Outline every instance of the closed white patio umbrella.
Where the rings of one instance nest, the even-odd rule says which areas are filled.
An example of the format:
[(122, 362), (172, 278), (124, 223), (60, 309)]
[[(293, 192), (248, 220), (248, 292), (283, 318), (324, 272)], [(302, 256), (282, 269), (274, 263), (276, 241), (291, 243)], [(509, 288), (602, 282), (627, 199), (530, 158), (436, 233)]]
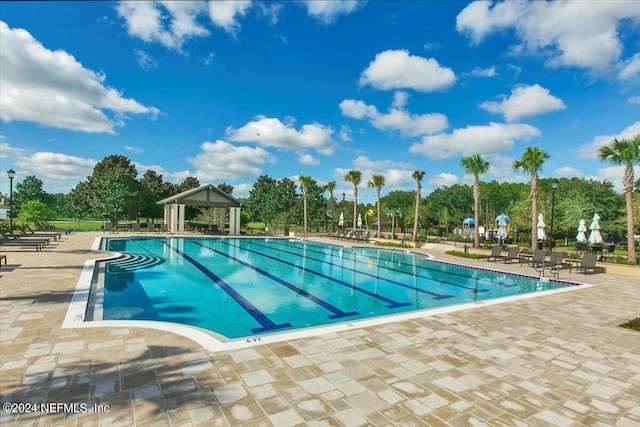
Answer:
[(357, 227), (360, 228), (362, 227), (362, 218), (360, 213), (358, 214), (357, 223)]
[(578, 230), (577, 228), (578, 233), (576, 237), (576, 241), (580, 243), (585, 243), (587, 242), (587, 238), (585, 233), (587, 230), (585, 221), (582, 218), (579, 223)]
[(596, 213), (595, 213), (591, 224), (589, 228), (591, 231), (589, 236), (588, 241), (590, 245), (599, 245), (603, 243), (603, 240), (600, 231), (601, 227), (599, 222), (600, 216)]
[(544, 221), (544, 218), (542, 213), (541, 212), (538, 216), (537, 231), (539, 241), (540, 240), (546, 240), (547, 236), (546, 235), (545, 229), (546, 225)]
[(504, 214), (501, 214), (498, 218), (498, 230), (496, 236), (500, 241), (504, 240), (507, 236), (506, 224), (506, 218)]
[(341, 213), (339, 219), (338, 226), (340, 226), (340, 227), (344, 226), (344, 213)]

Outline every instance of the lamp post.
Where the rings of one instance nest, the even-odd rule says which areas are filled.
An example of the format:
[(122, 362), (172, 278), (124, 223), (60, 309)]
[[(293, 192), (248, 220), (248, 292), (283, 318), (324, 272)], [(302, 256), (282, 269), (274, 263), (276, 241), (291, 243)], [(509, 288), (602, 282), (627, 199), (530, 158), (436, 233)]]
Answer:
[(344, 209), (346, 193), (343, 192), (342, 195), (342, 202), (341, 202), (343, 221), (343, 226), (342, 224), (343, 230), (344, 230), (346, 226), (346, 219), (344, 215)]
[(385, 208), (384, 211), (385, 214), (392, 213), (392, 240), (395, 240), (395, 215), (401, 213), (401, 209), (399, 208)]
[(550, 233), (548, 241), (548, 249), (552, 251), (554, 244), (553, 236), (554, 218), (555, 196), (558, 185), (558, 181), (557, 179), (553, 179), (551, 184), (552, 190), (552, 201), (551, 214), (550, 229)]
[(13, 226), (12, 228), (13, 220), (12, 222), (13, 214), (13, 195), (12, 197), (13, 180), (16, 176), (16, 172), (12, 169), (7, 170), (7, 175), (10, 181), (10, 188), (9, 199), (10, 199), (9, 226), (10, 235), (14, 234), (13, 233)]

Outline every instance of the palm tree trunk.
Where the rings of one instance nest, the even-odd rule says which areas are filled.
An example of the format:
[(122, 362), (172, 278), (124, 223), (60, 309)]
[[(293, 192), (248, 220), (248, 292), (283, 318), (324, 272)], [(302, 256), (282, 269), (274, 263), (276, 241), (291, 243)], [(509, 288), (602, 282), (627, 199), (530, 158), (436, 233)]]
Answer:
[(357, 186), (354, 185), (354, 204), (353, 217), (353, 221), (352, 228), (355, 229), (357, 224), (356, 225), (357, 219)]
[(417, 238), (419, 213), (420, 195), (420, 186), (418, 186), (416, 192), (416, 205), (415, 209), (414, 218), (413, 237), (414, 247), (417, 247)]
[(380, 193), (380, 188), (378, 188), (377, 191), (377, 237), (380, 238), (381, 236), (381, 214)]
[(479, 248), (479, 206), (480, 190), (479, 179), (476, 175), (474, 182), (474, 248)]
[(532, 237), (531, 250), (533, 254), (538, 247), (537, 222), (537, 197), (538, 193), (537, 188), (537, 179), (532, 176)]
[(633, 205), (632, 192), (632, 186), (625, 193), (626, 199), (627, 221), (627, 231), (628, 261), (633, 264), (637, 262), (635, 246), (634, 231)]

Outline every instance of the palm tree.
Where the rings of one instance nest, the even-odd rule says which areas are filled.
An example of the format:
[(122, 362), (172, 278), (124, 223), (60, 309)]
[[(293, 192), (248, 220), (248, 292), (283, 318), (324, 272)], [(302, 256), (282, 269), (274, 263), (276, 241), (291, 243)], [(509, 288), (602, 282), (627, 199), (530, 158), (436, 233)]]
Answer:
[(299, 180), (303, 195), (303, 201), (304, 223), (304, 228), (305, 234), (308, 230), (308, 224), (307, 201), (307, 197), (308, 189), (313, 185), (313, 181), (311, 176), (299, 175)]
[(624, 165), (623, 185), (623, 189), (626, 199), (627, 221), (627, 231), (628, 261), (633, 264), (637, 263), (634, 235), (633, 200), (634, 166), (640, 164), (640, 135), (635, 135), (630, 139), (615, 139), (608, 145), (601, 147), (598, 154), (599, 159), (603, 161), (608, 161), (614, 165)]
[(531, 176), (529, 184), (531, 189), (532, 207), (532, 236), (531, 249), (533, 253), (537, 248), (537, 210), (538, 188), (538, 175), (541, 170), (544, 163), (550, 157), (547, 152), (537, 147), (527, 147), (519, 160), (514, 161), (513, 166), (513, 170), (528, 172)]
[(377, 201), (377, 238), (381, 237), (381, 208), (380, 197), (381, 189), (385, 184), (385, 177), (382, 175), (374, 174), (371, 179), (368, 183), (368, 187), (372, 188), (376, 187)]
[(419, 207), (421, 196), (421, 182), (424, 176), (425, 172), (417, 170), (413, 172), (412, 176), (416, 181), (416, 202), (414, 218), (413, 237), (414, 247), (417, 246), (417, 236), (419, 220)]
[(474, 234), (474, 248), (479, 248), (479, 211), (480, 189), (480, 183), (479, 176), (487, 172), (489, 168), (489, 162), (484, 160), (479, 154), (476, 154), (471, 156), (461, 158), (461, 166), (465, 167), (465, 172), (474, 176), (474, 221), (475, 225)]
[(358, 170), (350, 170), (344, 177), (345, 181), (353, 184), (354, 188), (354, 199), (353, 222), (353, 228), (357, 227), (356, 226), (357, 216), (357, 188), (361, 181), (362, 173)]
[(336, 182), (334, 181), (329, 181), (326, 185), (325, 187), (328, 192), (329, 190), (330, 196), (330, 202), (331, 224), (331, 230), (333, 233), (333, 225), (334, 217), (335, 205), (333, 193), (336, 187)]

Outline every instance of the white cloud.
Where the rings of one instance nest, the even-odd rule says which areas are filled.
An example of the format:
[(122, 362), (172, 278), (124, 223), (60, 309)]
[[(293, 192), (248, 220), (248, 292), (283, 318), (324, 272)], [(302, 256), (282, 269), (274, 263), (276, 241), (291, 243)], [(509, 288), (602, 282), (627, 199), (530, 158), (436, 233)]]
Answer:
[(187, 1), (167, 1), (163, 2), (153, 1), (120, 1), (116, 7), (117, 14), (125, 20), (128, 34), (132, 36), (137, 37), (146, 42), (157, 42), (168, 48), (180, 51), (184, 42), (190, 37), (203, 37), (209, 35), (209, 31), (197, 22), (197, 16), (206, 12), (206, 3)]
[(209, 52), (207, 55), (202, 58), (203, 63), (208, 66), (212, 64), (215, 58), (215, 54), (213, 52)]
[(191, 172), (187, 170), (172, 172), (167, 171), (163, 166), (157, 165), (145, 165), (138, 162), (134, 162), (134, 164), (138, 173), (138, 177), (141, 178), (148, 169), (154, 170), (158, 174), (162, 176), (164, 182), (169, 182), (175, 184), (179, 184), (184, 181), (187, 177), (194, 176)]
[(537, 84), (530, 86), (519, 86), (513, 89), (510, 97), (500, 95), (501, 101), (487, 101), (480, 104), (480, 108), (484, 109), (492, 113), (498, 113), (502, 114), (508, 122), (516, 121), (524, 117), (530, 117), (567, 108), (562, 100), (550, 94), (549, 90)]
[(308, 15), (312, 16), (326, 24), (332, 24), (341, 15), (347, 15), (355, 11), (366, 4), (366, 1), (354, 0), (307, 0), (303, 2), (306, 7)]
[(570, 178), (577, 177), (582, 177), (584, 174), (582, 170), (569, 166), (565, 166), (567, 167), (562, 167), (555, 170), (551, 173), (551, 176), (560, 177)]
[(339, 135), (341, 140), (344, 141), (349, 142), (347, 141), (352, 141), (351, 135), (352, 131), (350, 127), (346, 125), (342, 125), (340, 129)]
[(449, 68), (440, 66), (437, 60), (430, 58), (426, 58), (409, 54), (408, 50), (388, 50), (377, 54), (375, 58), (362, 73), (359, 82), (362, 87), (369, 84), (378, 89), (387, 90), (410, 88), (422, 92), (431, 92), (445, 89), (453, 85), (456, 79), (454, 72)]
[(465, 76), (482, 77), (494, 77), (498, 75), (497, 71), (495, 66), (491, 66), (493, 67), (485, 68), (475, 67), (474, 69), (469, 72), (464, 74)]
[(195, 173), (201, 181), (212, 181), (228, 179), (232, 180), (260, 174), (265, 164), (275, 162), (275, 158), (267, 151), (259, 147), (253, 148), (245, 146), (236, 146), (221, 140), (214, 142), (205, 142), (200, 146), (201, 152), (194, 158), (187, 159), (196, 169)]
[(640, 105), (640, 96), (632, 96), (627, 99), (627, 101), (628, 103), (633, 104)]
[(28, 156), (22, 157), (16, 161), (16, 165), (22, 169), (25, 173), (36, 175), (45, 181), (48, 177), (55, 180), (84, 180), (88, 176), (92, 174), (92, 171), (97, 162), (92, 159), (80, 158), (59, 153), (47, 152), (38, 152)]
[[(114, 133), (115, 126), (122, 126), (126, 114), (150, 114), (155, 117), (160, 111), (152, 107), (146, 107), (134, 100), (125, 98), (116, 90), (103, 84), (107, 76), (85, 68), (70, 54), (62, 50), (52, 51), (47, 49), (25, 30), (9, 28), (6, 23), (0, 21), (0, 80), (0, 118), (4, 121), (20, 120), (34, 122), (47, 126), (93, 133), (103, 132)], [(104, 113), (107, 109), (116, 115), (116, 120), (110, 118)]]
[(224, 0), (220, 1), (209, 1), (209, 16), (214, 24), (222, 28), (227, 32), (231, 34), (235, 34), (239, 28), (239, 24), (237, 20), (238, 16), (244, 16), (247, 10), (251, 7), (252, 3), (251, 1), (231, 1)]
[(507, 30), (513, 30), (520, 41), (519, 45), (513, 47), (512, 52), (524, 52), (532, 54), (539, 54), (547, 58), (547, 65), (552, 67), (563, 66), (574, 66), (588, 69), (598, 74), (608, 71), (610, 67), (619, 61), (623, 48), (618, 32), (618, 26), (624, 19), (637, 19), (640, 15), (640, 2), (632, 1), (560, 1), (528, 1), (505, 1), (501, 2), (475, 1), (470, 4), (457, 16), (456, 29), (470, 37), (473, 43), (480, 43), (489, 35)]
[[(0, 159), (17, 158), (21, 157), (25, 151), (24, 149), (11, 146), (8, 142), (0, 142)], [(0, 139), (1, 140), (7, 139), (3, 135)]]
[(630, 60), (623, 62), (621, 71), (619, 73), (619, 78), (625, 80), (629, 80), (640, 76), (640, 53), (636, 53)]
[(147, 71), (153, 68), (156, 68), (158, 64), (153, 58), (143, 51), (135, 48), (134, 53), (139, 66), (144, 70)]
[(455, 175), (450, 173), (440, 173), (429, 179), (429, 183), (435, 187), (439, 187), (444, 186), (449, 187), (459, 182), (459, 178)]
[(307, 153), (300, 153), (298, 157), (298, 161), (300, 164), (309, 165), (319, 165), (320, 161), (309, 154)]
[(126, 150), (135, 154), (141, 154), (145, 151), (141, 149), (136, 147), (125, 145), (124, 147)]
[[(624, 191), (622, 181), (624, 174), (625, 166), (610, 166), (604, 168), (598, 169), (598, 173), (595, 179), (606, 180), (610, 181), (613, 185), (616, 191), (620, 192), (620, 193)], [(640, 175), (640, 167), (636, 166), (634, 168), (634, 177), (637, 179)]]
[(388, 109), (388, 113), (380, 113), (375, 106), (370, 106), (359, 100), (347, 99), (343, 100), (339, 106), (342, 112), (343, 116), (358, 119), (368, 119), (370, 124), (377, 129), (384, 130), (399, 130), (403, 135), (414, 136), (439, 132), (447, 128), (448, 124), (447, 117), (439, 113), (432, 113), (419, 115), (410, 113), (402, 107), (407, 102), (408, 96), (405, 92), (396, 92), (392, 105), (394, 106)]
[(633, 137), (635, 135), (640, 134), (640, 121), (638, 121), (623, 130), (619, 133), (614, 135), (604, 135), (596, 136), (591, 142), (578, 147), (577, 152), (578, 158), (587, 159), (597, 159), (600, 147), (611, 143), (615, 139), (625, 139)]
[(303, 125), (300, 130), (296, 130), (294, 126), (294, 118), (288, 118), (285, 124), (276, 118), (267, 118), (263, 116), (258, 116), (255, 120), (250, 122), (238, 129), (230, 127), (226, 131), (228, 140), (236, 142), (253, 142), (268, 147), (275, 147), (293, 150), (302, 150), (313, 149), (321, 154), (330, 155), (334, 153), (335, 148), (335, 144), (330, 135), (335, 131), (330, 127), (316, 123)]
[(413, 144), (410, 149), (411, 153), (421, 154), (432, 159), (447, 159), (457, 155), (488, 154), (504, 152), (513, 148), (515, 140), (520, 139), (527, 140), (541, 135), (540, 131), (535, 127), (525, 124), (512, 124), (490, 123), (489, 125), (479, 126), (469, 126), (465, 128), (456, 129), (450, 134), (442, 133), (423, 137), (421, 142)]

